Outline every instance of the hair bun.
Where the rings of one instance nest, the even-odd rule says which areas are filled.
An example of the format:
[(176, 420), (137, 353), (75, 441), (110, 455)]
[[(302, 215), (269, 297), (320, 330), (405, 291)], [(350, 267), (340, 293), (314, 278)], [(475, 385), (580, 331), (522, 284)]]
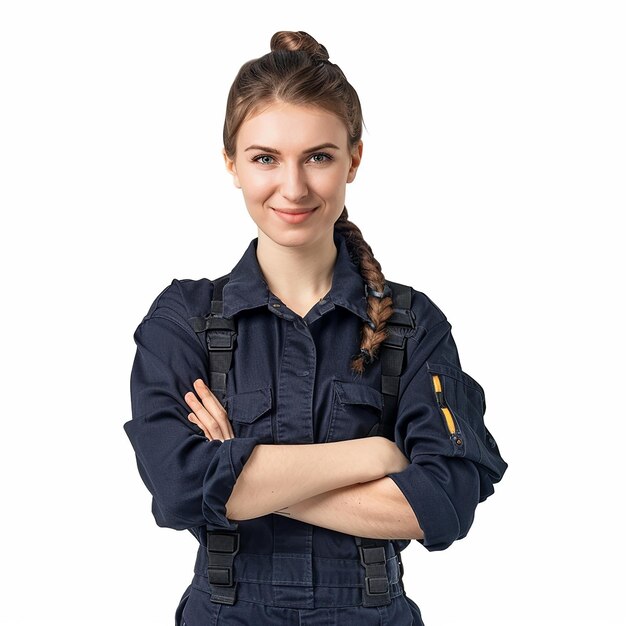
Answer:
[(315, 60), (324, 61), (329, 61), (329, 55), (326, 47), (319, 43), (310, 35), (303, 31), (278, 31), (272, 36), (270, 44), (271, 51), (283, 50), (294, 51), (302, 51), (307, 53), (312, 56)]

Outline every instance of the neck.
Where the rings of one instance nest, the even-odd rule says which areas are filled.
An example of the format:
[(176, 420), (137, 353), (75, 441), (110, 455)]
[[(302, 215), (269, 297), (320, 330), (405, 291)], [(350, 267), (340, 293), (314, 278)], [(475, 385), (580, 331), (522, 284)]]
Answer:
[(294, 310), (306, 308), (308, 303), (315, 302), (324, 296), (331, 289), (334, 265), (336, 261), (337, 251), (333, 238), (332, 229), (327, 237), (305, 246), (284, 246), (276, 243), (260, 231), (256, 251), (258, 263), (271, 292)]

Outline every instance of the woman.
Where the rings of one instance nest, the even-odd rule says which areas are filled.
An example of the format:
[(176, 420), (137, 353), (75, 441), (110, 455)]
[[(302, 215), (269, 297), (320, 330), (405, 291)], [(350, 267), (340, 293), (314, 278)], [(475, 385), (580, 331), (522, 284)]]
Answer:
[(492, 494), (507, 466), (483, 423), (484, 395), (479, 384), (462, 371), (449, 324), (442, 312), (422, 293), (385, 280), (380, 266), (344, 207), (346, 184), (354, 180), (362, 155), (362, 117), (358, 96), (340, 69), (328, 60), (327, 50), (306, 33), (281, 31), (272, 36), (271, 52), (242, 66), (229, 92), (224, 130), (224, 160), (259, 232), (230, 274), (217, 280), (175, 280), (159, 294), (134, 334), (137, 350), (131, 376), (132, 419), (124, 425), (136, 453), (140, 473), (152, 496), (157, 525), (191, 531), (200, 543), (193, 578), (176, 611), (176, 625), (237, 624), (423, 624), (418, 606), (404, 593), (400, 552), (414, 538), (429, 550), (441, 550), (468, 533), (477, 503)]

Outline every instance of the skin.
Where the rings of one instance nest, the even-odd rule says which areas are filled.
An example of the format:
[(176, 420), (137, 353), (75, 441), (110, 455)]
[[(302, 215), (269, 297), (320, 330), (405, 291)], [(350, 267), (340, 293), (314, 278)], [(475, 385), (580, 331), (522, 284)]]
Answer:
[[(298, 106), (282, 103), (275, 103), (263, 108), (243, 124), (237, 136), (235, 157), (231, 159), (224, 153), (225, 164), (237, 188), (241, 189), (248, 212), (258, 228), (257, 259), (270, 290), (295, 312), (304, 317), (311, 306), (330, 289), (336, 254), (333, 238), (333, 227), (345, 205), (346, 185), (354, 181), (362, 156), (363, 142), (350, 147), (347, 128), (337, 116), (319, 108)], [(279, 209), (316, 209), (303, 223), (288, 224), (276, 214)], [(274, 152), (253, 147), (271, 148)]]
[[(273, 102), (261, 108), (241, 125), (237, 138), (234, 158), (223, 152), (226, 169), (232, 175), (234, 185), (241, 190), (249, 214), (258, 228), (257, 260), (270, 290), (294, 312), (304, 317), (310, 309), (331, 287), (336, 254), (333, 238), (334, 224), (343, 210), (347, 185), (354, 180), (362, 157), (363, 142), (350, 146), (347, 130), (342, 120), (328, 111), (315, 107)], [(273, 512), (338, 531), (384, 539), (423, 538), (423, 533), (406, 499), (393, 480), (386, 476), (375, 480), (365, 480), (302, 499)], [(195, 392), (189, 391), (183, 398), (191, 410), (187, 418), (201, 427), (207, 438), (223, 440), (235, 437), (225, 410), (201, 378), (193, 382)], [(244, 513), (237, 514), (240, 508), (250, 502), (258, 488), (245, 491), (254, 481), (266, 477), (272, 463), (266, 453), (280, 452), (274, 446), (259, 446), (268, 461), (264, 466), (261, 454), (253, 452), (240, 477), (249, 479), (237, 481), (227, 507), (229, 519), (247, 519)], [(388, 473), (400, 471), (410, 463), (394, 443), (373, 436), (367, 443), (376, 445)], [(289, 223), (276, 214), (279, 209), (315, 210), (301, 223)], [(335, 467), (336, 474), (342, 470), (340, 456)]]

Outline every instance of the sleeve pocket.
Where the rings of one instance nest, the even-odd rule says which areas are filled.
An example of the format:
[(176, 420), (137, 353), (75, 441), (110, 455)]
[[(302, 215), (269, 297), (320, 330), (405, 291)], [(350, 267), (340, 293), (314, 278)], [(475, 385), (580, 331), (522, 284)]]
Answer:
[(259, 439), (259, 443), (273, 443), (272, 428), (272, 415), (273, 397), (271, 385), (257, 389), (237, 393), (225, 398), (225, 406), (236, 437), (254, 437)]
[(500, 454), (495, 440), (484, 424), (486, 404), (484, 391), (480, 384), (460, 368), (447, 364), (427, 363), (431, 383), (433, 398), (442, 419), (442, 425), (451, 442), (452, 456), (461, 456), (482, 465), (488, 472), (493, 482), (499, 482), (507, 466)]

